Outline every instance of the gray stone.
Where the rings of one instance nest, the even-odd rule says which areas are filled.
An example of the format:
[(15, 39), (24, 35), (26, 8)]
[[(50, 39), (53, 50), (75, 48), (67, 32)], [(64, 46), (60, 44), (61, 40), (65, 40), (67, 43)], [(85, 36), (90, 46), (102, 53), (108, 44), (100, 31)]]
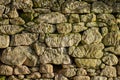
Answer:
[(83, 33), (82, 38), (82, 42), (88, 44), (94, 43), (98, 43), (101, 42), (102, 38), (102, 37), (98, 29), (99, 28), (91, 28), (89, 29), (88, 29)]
[(101, 62), (101, 60), (97, 59), (81, 59), (77, 58), (76, 57), (75, 62), (77, 66), (77, 67), (84, 68), (98, 68), (100, 66)]
[(101, 1), (96, 1), (98, 2), (94, 2), (92, 5), (92, 12), (97, 13), (111, 13), (112, 12), (112, 8), (113, 7), (109, 6), (103, 2)]
[(3, 34), (11, 35), (21, 32), (24, 28), (20, 26), (14, 25), (1, 25), (0, 28), (0, 33)]
[(80, 19), (79, 14), (71, 14), (69, 18), (69, 22), (72, 23), (79, 23), (80, 21)]
[(21, 25), (25, 24), (25, 22), (21, 17), (17, 17), (13, 19), (10, 19), (10, 23), (13, 25)]
[(33, 34), (35, 33), (31, 34), (33, 33), (24, 33), (20, 34), (17, 34), (12, 36), (11, 44), (9, 45), (14, 46), (18, 46), (25, 45), (29, 45), (36, 41), (38, 38), (38, 34)]
[(5, 6), (4, 5), (0, 5), (0, 16), (1, 18), (5, 9)]
[(111, 14), (98, 14), (97, 17), (98, 22), (103, 22), (110, 26), (113, 25), (117, 24), (116, 23), (116, 21), (115, 17)]
[(50, 13), (38, 15), (40, 16), (36, 19), (35, 18), (35, 22), (39, 23), (42, 22), (54, 24), (59, 23), (67, 22), (67, 21), (66, 17), (62, 14), (58, 12), (52, 12)]
[(82, 1), (68, 1), (70, 2), (65, 2), (62, 7), (62, 12), (65, 13), (90, 13), (90, 4), (87, 3)]
[(118, 31), (114, 32), (111, 32), (107, 34), (103, 37), (103, 44), (106, 46), (116, 46), (120, 44), (120, 39), (119, 35), (120, 37), (120, 32)]
[(18, 66), (14, 68), (14, 73), (15, 75), (19, 75), (24, 74), (25, 75), (26, 74), (30, 74), (30, 71), (27, 66)]
[(88, 76), (76, 76), (72, 79), (75, 80), (90, 80), (90, 77)]
[(4, 75), (8, 76), (13, 74), (13, 68), (11, 66), (5, 65), (0, 65), (0, 75)]
[(80, 23), (73, 23), (72, 33), (73, 32), (81, 32), (87, 29), (88, 28), (84, 26), (86, 25), (82, 22), (78, 22)]
[(27, 25), (26, 30), (31, 32), (34, 33), (51, 33), (55, 32), (56, 29), (54, 25), (49, 24), (45, 23), (38, 23), (40, 24), (31, 23), (31, 26), (30, 23), (26, 23), (30, 25)]
[(107, 77), (99, 76), (95, 76), (90, 79), (94, 80), (107, 80)]
[(116, 77), (117, 76), (116, 72), (117, 72), (115, 67), (109, 66), (107, 66), (102, 70), (101, 75), (108, 77)]
[(1, 61), (6, 64), (11, 65), (16, 65), (20, 66), (21, 65), (28, 59), (28, 61), (31, 62), (27, 64), (33, 64), (30, 66), (35, 66), (36, 64), (37, 59), (36, 61), (37, 58), (33, 55), (33, 52), (30, 47), (26, 46), (19, 46), (17, 47), (9, 47), (4, 50), (1, 57)]
[(47, 46), (52, 47), (66, 47), (73, 46), (77, 46), (78, 44), (81, 40), (81, 35), (78, 33), (71, 33), (69, 34), (65, 34), (67, 35), (61, 34), (50, 34), (46, 35), (45, 41), (47, 45)]
[(70, 47), (69, 49), (69, 53), (72, 57), (76, 57), (83, 58), (83, 57), (90, 58), (101, 58), (103, 56), (103, 52), (102, 51), (104, 47), (105, 46), (101, 43), (97, 44), (93, 44), (87, 45), (79, 46), (75, 48), (76, 47)]
[(90, 14), (80, 15), (80, 18), (82, 22), (92, 22), (96, 21), (96, 15), (92, 13)]
[(0, 35), (0, 48), (5, 48), (9, 46), (10, 39), (9, 36), (5, 35)]
[(58, 34), (59, 33), (66, 33), (64, 34), (69, 33), (72, 31), (72, 24), (68, 23), (61, 23), (56, 25), (57, 27)]
[(113, 54), (108, 53), (108, 54), (103, 57), (102, 60), (105, 64), (110, 65), (116, 65), (118, 63), (118, 59), (117, 56), (116, 56)]
[[(62, 64), (64, 62), (64, 58), (67, 58), (65, 57), (66, 51), (66, 49), (64, 48), (60, 48), (54, 49), (50, 48), (46, 48), (43, 54), (41, 55), (40, 56), (40, 63), (47, 63), (58, 64)], [(69, 61), (68, 63), (70, 64)]]

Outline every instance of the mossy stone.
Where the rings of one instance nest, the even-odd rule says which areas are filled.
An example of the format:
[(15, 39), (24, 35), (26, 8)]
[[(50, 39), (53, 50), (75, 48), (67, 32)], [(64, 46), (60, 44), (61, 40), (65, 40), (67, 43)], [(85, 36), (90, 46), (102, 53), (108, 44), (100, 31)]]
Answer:
[(7, 78), (4, 76), (0, 76), (0, 80), (5, 80)]

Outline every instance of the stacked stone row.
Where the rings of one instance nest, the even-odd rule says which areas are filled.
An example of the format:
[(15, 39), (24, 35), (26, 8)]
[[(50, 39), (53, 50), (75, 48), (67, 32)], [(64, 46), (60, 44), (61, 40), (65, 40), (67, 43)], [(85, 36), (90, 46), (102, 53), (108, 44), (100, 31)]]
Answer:
[(1, 52), (0, 59), (0, 80), (120, 80), (120, 57), (119, 59), (120, 51), (120, 0), (1, 0), (0, 3), (0, 54)]

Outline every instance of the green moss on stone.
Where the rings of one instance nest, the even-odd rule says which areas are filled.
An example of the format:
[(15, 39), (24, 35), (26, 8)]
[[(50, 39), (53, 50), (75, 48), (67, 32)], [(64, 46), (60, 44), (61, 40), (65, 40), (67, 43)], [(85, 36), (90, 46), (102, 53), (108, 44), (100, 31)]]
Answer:
[(0, 76), (0, 80), (5, 80), (7, 78), (4, 76)]

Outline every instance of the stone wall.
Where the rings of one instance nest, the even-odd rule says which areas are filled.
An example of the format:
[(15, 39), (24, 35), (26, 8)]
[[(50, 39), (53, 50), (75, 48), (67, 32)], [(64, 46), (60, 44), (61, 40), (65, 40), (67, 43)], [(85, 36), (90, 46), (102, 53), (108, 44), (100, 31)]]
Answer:
[(0, 0), (0, 80), (120, 80), (120, 0)]

